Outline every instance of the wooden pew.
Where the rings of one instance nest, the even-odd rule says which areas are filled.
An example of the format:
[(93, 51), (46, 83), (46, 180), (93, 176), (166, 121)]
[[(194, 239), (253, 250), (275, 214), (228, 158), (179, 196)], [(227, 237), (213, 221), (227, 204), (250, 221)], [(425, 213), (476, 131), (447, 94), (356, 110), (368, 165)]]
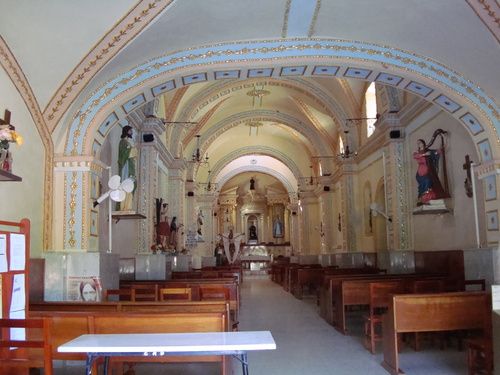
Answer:
[(305, 265), (295, 264), (291, 264), (285, 268), (285, 281), (283, 285), (283, 289), (293, 294), (293, 290), (297, 287), (298, 274), (298, 269), (320, 269), (323, 267), (319, 264), (313, 264)]
[[(228, 316), (220, 313), (176, 313), (168, 314), (160, 313), (156, 314), (136, 313), (108, 314), (99, 314), (93, 316), (94, 333), (99, 334), (132, 333), (175, 333), (198, 332), (221, 332), (226, 331)], [(154, 357), (135, 356), (113, 357), (110, 363), (117, 362), (121, 365), (124, 362), (167, 362), (171, 363), (188, 362), (217, 362), (221, 363), (221, 374), (229, 374), (229, 363), (224, 356), (217, 355), (197, 356), (182, 356)]]
[(332, 309), (333, 303), (332, 299), (333, 295), (331, 289), (330, 280), (342, 278), (347, 276), (354, 277), (366, 277), (373, 276), (378, 274), (385, 273), (385, 271), (374, 267), (363, 267), (359, 268), (327, 268), (323, 276), (318, 293), (318, 304), (320, 308), (319, 311), (321, 317), (331, 324), (333, 324), (333, 313)]
[(337, 330), (344, 334), (347, 334), (346, 319), (346, 309), (349, 306), (364, 305), (369, 305), (370, 301), (369, 288), (369, 284), (373, 282), (395, 281), (400, 280), (405, 280), (409, 283), (418, 280), (440, 278), (439, 276), (427, 275), (403, 274), (398, 275), (384, 275), (349, 278), (331, 279), (333, 298), (333, 323)]
[[(59, 346), (84, 334), (113, 333), (161, 333), (188, 332), (219, 332), (228, 331), (229, 314), (226, 307), (225, 311), (211, 312), (177, 312), (155, 311), (151, 312), (123, 311), (119, 312), (87, 311), (80, 312), (76, 311), (65, 312), (55, 311), (39, 311), (31, 313), (43, 319), (48, 331), (44, 342), (48, 346), (49, 360), (77, 360), (81, 361), (86, 359), (85, 355), (76, 353), (60, 353), (56, 350)], [(227, 365), (222, 356), (206, 356), (186, 357), (168, 357), (168, 362), (220, 362), (223, 368), (222, 373), (227, 373)], [(117, 361), (137, 362), (145, 360), (149, 362), (156, 359), (132, 358), (121, 358)], [(164, 307), (168, 303), (157, 303), (154, 305)]]
[(327, 269), (323, 268), (319, 268), (315, 267), (313, 268), (300, 268), (296, 269), (296, 280), (291, 284), (290, 289), (291, 293), (298, 299), (302, 299), (304, 287), (308, 287), (310, 291), (311, 290), (318, 292), (320, 286), (324, 275)]
[(232, 314), (236, 317), (238, 316), (240, 302), (239, 285), (234, 278), (226, 278), (222, 279), (182, 279), (170, 280), (148, 281), (120, 281), (120, 288), (123, 289), (131, 288), (135, 285), (148, 285), (157, 287), (158, 289), (165, 288), (191, 288), (191, 297), (193, 301), (200, 301), (200, 286), (211, 287), (217, 288), (222, 287), (229, 290), (229, 301)]
[(482, 292), (459, 292), (455, 293), (422, 294), (400, 295), (392, 296), (387, 314), (383, 317), (383, 351), (384, 357), (382, 365), (390, 374), (396, 375), (401, 374), (398, 352), (398, 334), (408, 332), (418, 332), (464, 330), (474, 329), (486, 332), (491, 325), (490, 296)]
[[(211, 312), (224, 313), (230, 317), (229, 303), (225, 301), (180, 301), (146, 302), (92, 302), (70, 301), (44, 302), (40, 302), (30, 303), (30, 316), (40, 318), (51, 316), (51, 312), (78, 312), (82, 313), (87, 312), (145, 312), (152, 313), (156, 312), (179, 313), (213, 313)], [(232, 327), (232, 323), (228, 322), (227, 331)]]

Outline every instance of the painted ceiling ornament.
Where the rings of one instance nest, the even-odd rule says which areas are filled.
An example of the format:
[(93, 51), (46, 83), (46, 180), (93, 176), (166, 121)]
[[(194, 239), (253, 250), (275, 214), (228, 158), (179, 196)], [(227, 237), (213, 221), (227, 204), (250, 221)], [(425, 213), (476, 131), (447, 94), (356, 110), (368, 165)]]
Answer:
[(262, 83), (260, 87), (260, 89), (256, 87), (249, 91), (247, 93), (248, 96), (252, 97), (252, 106), (256, 107), (255, 106), (256, 98), (259, 100), (259, 104), (261, 108), (262, 107), (263, 99), (264, 96), (270, 95), (271, 92), (269, 90), (265, 90), (264, 87), (264, 83)]
[(252, 133), (252, 129), (255, 128), (256, 130), (255, 134), (258, 135), (259, 127), (262, 127), (264, 124), (262, 122), (258, 121), (248, 121), (245, 125), (249, 127), (249, 135), (250, 137)]

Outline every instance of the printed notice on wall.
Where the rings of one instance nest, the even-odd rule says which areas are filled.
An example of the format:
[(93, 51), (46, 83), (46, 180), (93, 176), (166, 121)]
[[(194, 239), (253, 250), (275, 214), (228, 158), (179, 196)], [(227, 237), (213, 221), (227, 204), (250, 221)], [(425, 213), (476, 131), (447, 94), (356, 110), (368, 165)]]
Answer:
[(10, 271), (21, 271), (25, 269), (25, 234), (10, 233)]
[(7, 259), (7, 235), (5, 234), (0, 234), (0, 273), (9, 271), (8, 270)]
[(492, 309), (495, 310), (500, 310), (500, 285), (492, 285)]
[(15, 274), (13, 280), (12, 294), (11, 298), (10, 313), (18, 311), (25, 310), (26, 303), (25, 274)]
[[(22, 341), (26, 340), (26, 329), (24, 328), (11, 328), (10, 331), (10, 339), (13, 340), (18, 340)], [(19, 311), (11, 312), (9, 316), (10, 319), (25, 319), (26, 317), (25, 310), (21, 310)]]

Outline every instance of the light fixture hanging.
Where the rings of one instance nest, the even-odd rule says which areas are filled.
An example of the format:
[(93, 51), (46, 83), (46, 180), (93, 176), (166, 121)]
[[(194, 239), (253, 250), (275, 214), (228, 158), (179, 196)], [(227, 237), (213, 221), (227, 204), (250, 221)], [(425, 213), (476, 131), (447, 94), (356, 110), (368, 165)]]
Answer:
[(338, 155), (339, 158), (343, 160), (349, 159), (358, 155), (357, 151), (353, 152), (350, 148), (348, 142), (347, 144), (349, 131), (348, 129), (351, 124), (357, 124), (363, 121), (370, 120), (377, 120), (380, 118), (380, 114), (376, 114), (376, 117), (351, 118), (349, 118), (345, 119), (346, 127), (344, 131), (345, 135), (345, 139), (346, 143), (344, 148)]
[(197, 140), (197, 144), (196, 151), (193, 153), (192, 157), (192, 161), (196, 163), (203, 164), (204, 164), (208, 163), (209, 157), (208, 158), (208, 153), (203, 157), (201, 156), (200, 145), (200, 137), (202, 137), (198, 134), (199, 135), (196, 135)]
[(357, 151), (353, 152), (350, 149), (348, 144), (347, 143), (347, 134), (350, 132), (347, 130), (344, 131), (345, 134), (346, 144), (343, 149), (343, 151), (342, 149), (338, 155), (338, 157), (341, 159), (349, 159), (358, 155)]

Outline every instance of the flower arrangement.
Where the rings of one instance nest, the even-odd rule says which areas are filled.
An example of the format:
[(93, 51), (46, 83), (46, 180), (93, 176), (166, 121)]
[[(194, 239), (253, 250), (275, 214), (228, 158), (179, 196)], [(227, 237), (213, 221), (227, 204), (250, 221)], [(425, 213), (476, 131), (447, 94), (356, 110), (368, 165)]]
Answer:
[(0, 125), (0, 149), (3, 150), (8, 150), (10, 142), (11, 143), (15, 143), (19, 145), (23, 144), (23, 139), (21, 135), (15, 131), (15, 127), (7, 124), (8, 125)]

